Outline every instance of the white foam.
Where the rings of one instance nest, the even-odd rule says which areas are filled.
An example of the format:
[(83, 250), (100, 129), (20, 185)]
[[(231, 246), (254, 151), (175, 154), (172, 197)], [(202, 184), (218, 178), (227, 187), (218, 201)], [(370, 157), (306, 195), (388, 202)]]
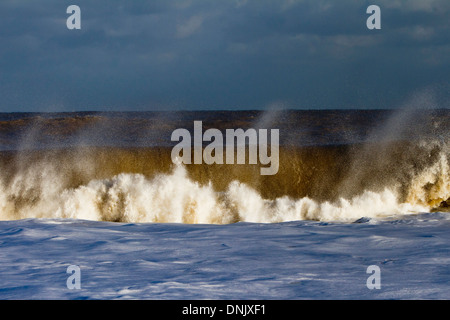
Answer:
[[(293, 199), (285, 196), (272, 200), (265, 199), (255, 190), (243, 183), (234, 180), (223, 193), (215, 191), (212, 185), (202, 185), (188, 178), (186, 170), (181, 164), (177, 165), (171, 174), (162, 174), (150, 179), (140, 174), (120, 174), (110, 179), (92, 181), (75, 189), (64, 189), (61, 177), (53, 170), (42, 166), (28, 169), (16, 176), (9, 190), (0, 185), (0, 217), (4, 220), (23, 218), (61, 218), (131, 222), (160, 222), (221, 224), (239, 221), (269, 223), (299, 220), (342, 221), (353, 221), (362, 217), (380, 218), (428, 211), (423, 186), (444, 173), (444, 177), (440, 180), (441, 190), (437, 186), (441, 197), (449, 195), (448, 164), (444, 155), (440, 162), (417, 178), (413, 185), (412, 191), (416, 197), (411, 197), (408, 203), (399, 203), (395, 189), (386, 188), (383, 192), (366, 191), (351, 199), (341, 199), (336, 202), (317, 202), (309, 198)], [(25, 198), (34, 200), (19, 206), (15, 205), (12, 199)]]

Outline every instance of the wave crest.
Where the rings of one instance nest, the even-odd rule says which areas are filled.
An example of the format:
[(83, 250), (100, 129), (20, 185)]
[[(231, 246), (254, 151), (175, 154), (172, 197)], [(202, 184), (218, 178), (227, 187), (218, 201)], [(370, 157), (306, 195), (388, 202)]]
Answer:
[[(264, 197), (265, 190), (260, 181), (251, 185), (248, 177), (242, 181), (233, 179), (220, 189), (213, 179), (206, 179), (182, 164), (173, 165), (170, 172), (158, 172), (150, 176), (142, 173), (128, 173), (122, 172), (109, 178), (91, 179), (73, 186), (74, 180), (67, 170), (68, 166), (61, 163), (57, 167), (54, 161), (40, 161), (30, 165), (23, 165), (0, 184), (0, 218), (4, 220), (30, 218), (72, 218), (94, 220), (126, 222), (195, 223), (227, 224), (240, 221), (270, 223), (298, 220), (343, 221), (353, 221), (362, 217), (379, 218), (444, 209), (450, 198), (450, 186), (448, 153), (441, 150), (435, 160), (413, 175), (408, 184), (394, 184), (364, 189), (349, 197), (339, 196), (329, 200), (323, 200), (309, 196), (295, 197), (286, 194), (270, 197)], [(301, 180), (299, 176), (292, 175), (289, 181)], [(321, 178), (320, 172), (316, 167), (317, 176), (312, 175), (316, 180)], [(302, 167), (309, 172), (312, 168)], [(294, 158), (298, 162), (303, 162), (298, 158)], [(91, 168), (88, 172), (97, 172)], [(301, 169), (296, 167), (297, 173)]]

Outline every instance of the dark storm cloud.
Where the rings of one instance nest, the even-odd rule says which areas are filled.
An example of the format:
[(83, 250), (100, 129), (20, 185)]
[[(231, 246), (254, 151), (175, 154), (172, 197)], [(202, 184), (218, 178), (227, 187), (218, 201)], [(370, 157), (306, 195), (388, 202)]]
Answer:
[[(435, 86), (448, 91), (450, 63), (449, 2), (445, 0), (418, 1), (382, 0), (375, 2), (351, 0), (340, 1), (324, 0), (247, 0), (109, 1), (73, 1), (47, 0), (38, 2), (5, 0), (0, 3), (0, 111), (36, 110), (141, 109), (183, 108), (189, 109), (232, 108), (263, 108), (275, 102), (281, 102), (292, 108), (395, 107), (400, 105), (418, 90)], [(382, 9), (382, 30), (366, 29), (366, 7), (377, 3)], [(66, 29), (66, 8), (71, 4), (80, 5), (82, 13), (82, 30)]]

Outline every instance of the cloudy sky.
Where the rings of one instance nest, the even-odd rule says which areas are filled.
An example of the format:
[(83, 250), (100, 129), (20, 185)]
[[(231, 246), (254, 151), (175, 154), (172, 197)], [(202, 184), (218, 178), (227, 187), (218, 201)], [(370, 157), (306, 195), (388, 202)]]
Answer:
[[(307, 109), (326, 108), (393, 108), (420, 101), (448, 108), (450, 99), (450, 0), (149, 0), (42, 0), (38, 1), (2, 0), (0, 4), (0, 111), (149, 110), (178, 109), (258, 109), (279, 106)], [(370, 30), (366, 27), (367, 7), (376, 3), (381, 9), (381, 30)], [(66, 9), (71, 3), (81, 7), (81, 30), (68, 30)]]

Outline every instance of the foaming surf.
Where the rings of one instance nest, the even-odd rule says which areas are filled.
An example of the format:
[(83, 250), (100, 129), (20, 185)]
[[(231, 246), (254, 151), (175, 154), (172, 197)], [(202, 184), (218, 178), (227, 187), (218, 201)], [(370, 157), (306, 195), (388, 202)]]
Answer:
[[(67, 169), (72, 170), (76, 167), (57, 161), (60, 167), (48, 160), (22, 168), (13, 174), (0, 185), (0, 219), (7, 220), (33, 218), (63, 218), (123, 222), (193, 223), (224, 224), (239, 222), (248, 222), (271, 223), (300, 220), (337, 221), (350, 222), (363, 217), (386, 219), (394, 216), (444, 210), (448, 207), (450, 190), (448, 155), (442, 151), (436, 157), (436, 161), (411, 177), (411, 181), (406, 184), (381, 185), (358, 192), (349, 197), (338, 195), (326, 200), (327, 190), (320, 187), (320, 183), (318, 189), (324, 193), (315, 197), (309, 196), (295, 197), (279, 193), (285, 188), (296, 185), (292, 182), (294, 176), (289, 180), (279, 180), (280, 189), (270, 197), (263, 197), (266, 185), (249, 177), (243, 181), (231, 176), (226, 183), (202, 177), (210, 167), (204, 166), (204, 171), (189, 171), (189, 167), (179, 164), (173, 164), (167, 172), (156, 172), (149, 174), (121, 172), (108, 178), (91, 179), (85, 182)], [(101, 173), (93, 168), (87, 171), (81, 170), (87, 166), (82, 166), (79, 170), (84, 172)], [(324, 168), (322, 175), (338, 175)], [(318, 171), (317, 176), (312, 175), (321, 183), (322, 174)], [(123, 164), (114, 170), (120, 171), (125, 168)], [(295, 168), (290, 174), (301, 168)], [(330, 191), (337, 189), (330, 186)], [(253, 178), (258, 178), (256, 173)]]
[[(420, 112), (346, 111), (280, 111), (268, 114), (250, 111), (237, 114), (230, 112), (206, 112), (175, 114), (77, 114), (47, 115), (43, 117), (2, 115), (0, 165), (0, 219), (9, 220), (35, 218), (84, 219), (97, 221), (225, 224), (237, 222), (273, 223), (297, 220), (306, 220), (350, 222), (363, 218), (389, 219), (404, 215), (431, 212), (448, 212), (450, 205), (450, 156), (447, 125), (450, 114), (444, 110), (429, 111), (424, 119)], [(170, 132), (179, 127), (191, 127), (193, 120), (204, 118), (205, 128), (217, 128), (222, 131), (228, 128), (273, 127), (283, 128), (280, 132), (279, 171), (273, 176), (260, 175), (260, 166), (249, 164), (174, 164), (171, 157)], [(22, 142), (14, 146), (16, 140)]]

